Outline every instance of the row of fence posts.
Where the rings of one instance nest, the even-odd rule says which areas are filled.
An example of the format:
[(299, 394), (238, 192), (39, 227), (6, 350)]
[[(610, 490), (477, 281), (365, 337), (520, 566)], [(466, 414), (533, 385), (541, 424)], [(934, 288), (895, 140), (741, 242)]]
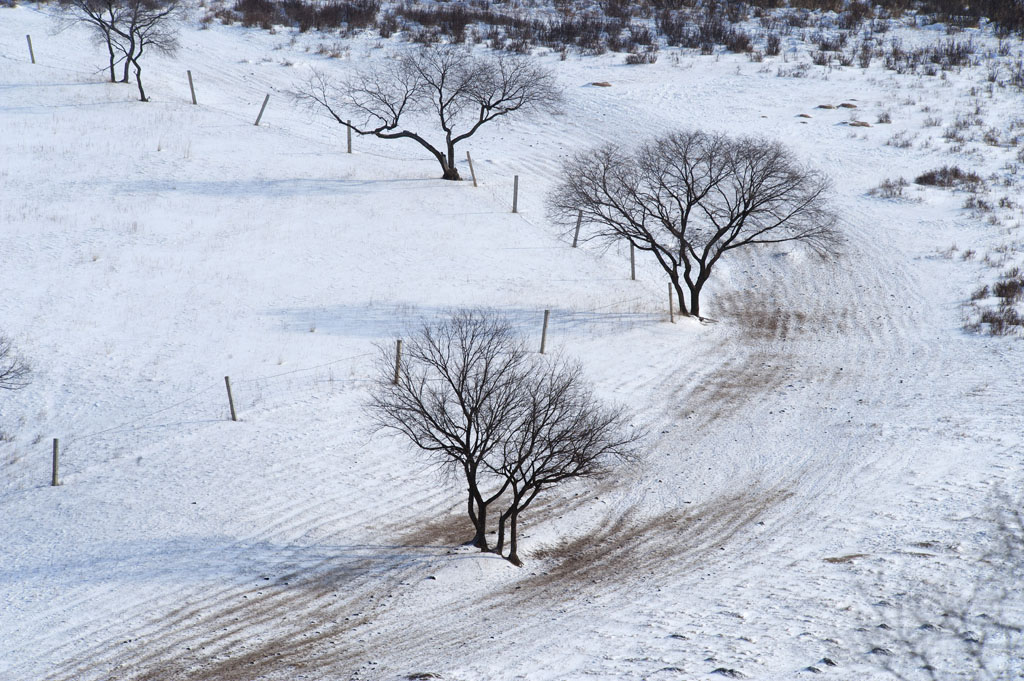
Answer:
[[(518, 213), (518, 194), (519, 178), (517, 174), (514, 178), (512, 213)], [(186, 73), (189, 86), (192, 104), (198, 105), (193, 77), (190, 69)], [(266, 94), (254, 123), (258, 127), (266, 110), (270, 97), (270, 93)], [(346, 120), (347, 153), (352, 155), (352, 131), (351, 120)], [(478, 187), (478, 183), (470, 153), (467, 150), (467, 159), (474, 187)], [(31, 37), (28, 33), (26, 37), (32, 65), (36, 63)]]
[[(52, 449), (52, 467), (51, 486), (59, 486), (59, 459), (60, 453), (59, 438), (54, 438)], [(229, 375), (224, 377), (231, 419), (231, 421), (238, 422)], [(545, 308), (539, 354), (545, 354), (550, 315), (550, 310)], [(400, 377), (402, 346), (402, 339), (396, 340), (395, 365), (393, 383), (397, 385)], [(513, 192), (512, 213), (518, 213), (519, 176), (515, 174), (513, 182)], [(572, 244), (572, 248), (577, 248), (584, 211), (579, 210)], [(631, 280), (636, 280), (635, 247), (631, 242), (630, 247), (630, 260)], [(193, 106), (198, 104), (191, 70), (186, 70)], [(669, 314), (671, 323), (675, 323), (673, 304), (673, 291), (671, 281), (668, 285), (669, 303)], [(269, 102), (270, 95), (266, 94), (254, 124), (258, 127)], [(347, 153), (352, 154), (352, 134), (351, 119), (346, 122), (347, 140)], [(470, 152), (466, 154), (474, 188), (478, 184)], [(36, 63), (30, 34), (26, 37), (32, 65)]]

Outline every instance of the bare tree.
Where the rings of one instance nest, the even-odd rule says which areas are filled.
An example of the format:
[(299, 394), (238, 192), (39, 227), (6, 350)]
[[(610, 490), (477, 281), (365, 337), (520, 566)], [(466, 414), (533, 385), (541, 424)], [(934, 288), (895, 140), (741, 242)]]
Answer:
[(462, 311), (435, 325), (425, 325), (411, 338), (406, 341), (397, 383), (394, 382), (395, 362), (394, 352), (386, 348), (382, 353), (380, 372), (371, 393), (367, 409), (376, 426), (401, 433), (447, 472), (463, 476), (467, 490), (467, 512), (475, 530), (472, 545), (488, 550), (486, 535), (488, 507), (506, 491), (508, 483), (493, 473), (499, 465), (495, 460), (520, 407), (519, 380), (527, 361), (527, 352), (507, 322), (492, 315), (476, 311)]
[(575, 155), (564, 165), (563, 180), (548, 197), (549, 213), (559, 221), (575, 220), (579, 210), (594, 230), (583, 238), (610, 242), (626, 240), (639, 250), (651, 253), (668, 275), (678, 295), (680, 313), (700, 316), (700, 295), (716, 264), (726, 253), (747, 246), (799, 241), (823, 253), (832, 251), (841, 240), (826, 198), (831, 183), (820, 173), (801, 164), (781, 144), (760, 138), (735, 138), (695, 131), (682, 131), (653, 140), (632, 153), (615, 146), (605, 146)]
[(633, 459), (635, 453), (633, 448), (641, 432), (629, 429), (625, 413), (621, 407), (608, 407), (600, 403), (584, 380), (579, 365), (558, 359), (544, 366), (539, 359), (519, 383), (523, 402), (517, 423), (503, 444), (503, 454), (499, 472), (508, 484), (510, 500), (506, 509), (500, 516), (497, 542), (494, 551), (500, 555), (503, 549), (507, 523), (509, 531), (509, 561), (516, 565), (522, 564), (518, 554), (518, 534), (519, 518), (541, 491), (573, 479), (601, 477), (614, 462)]
[(181, 8), (180, 0), (61, 0), (61, 8), (64, 16), (92, 27), (98, 41), (105, 45), (108, 52), (110, 81), (117, 82), (115, 66), (123, 61), (123, 74), (120, 82), (129, 82), (131, 69), (134, 70), (141, 101), (147, 101), (141, 78), (142, 69), (140, 60), (146, 49), (166, 53), (173, 53), (177, 46), (177, 30), (176, 19), (180, 16)]
[(10, 339), (0, 334), (0, 389), (7, 390), (17, 390), (25, 387), (30, 383), (31, 368), (27, 361), (16, 352)]
[(388, 348), (382, 350), (379, 372), (366, 407), (376, 427), (401, 434), (442, 468), (466, 484), (467, 512), (475, 532), (471, 544), (487, 551), (488, 509), (506, 500), (508, 504), (499, 517), (496, 553), (503, 554), (507, 527), (510, 539), (508, 560), (519, 566), (518, 539), (519, 517), (542, 491), (572, 479), (601, 476), (613, 461), (631, 458), (640, 432), (628, 429), (623, 409), (602, 406), (584, 381), (579, 366), (560, 360), (547, 361), (528, 352), (507, 321), (486, 311), (459, 311), (439, 323), (425, 325), (407, 342), (395, 380), (395, 353)]
[[(460, 180), (455, 153), (456, 145), (474, 135), (483, 125), (518, 112), (552, 108), (560, 101), (561, 93), (550, 70), (523, 56), (477, 57), (461, 46), (441, 45), (399, 55), (385, 64), (362, 69), (337, 86), (329, 76), (316, 70), (295, 95), (359, 135), (371, 135), (383, 139), (411, 139), (427, 149), (439, 162), (446, 180)], [(444, 141), (436, 143), (415, 131), (412, 125), (423, 116), (429, 117), (440, 129)], [(361, 119), (349, 124), (348, 112)]]

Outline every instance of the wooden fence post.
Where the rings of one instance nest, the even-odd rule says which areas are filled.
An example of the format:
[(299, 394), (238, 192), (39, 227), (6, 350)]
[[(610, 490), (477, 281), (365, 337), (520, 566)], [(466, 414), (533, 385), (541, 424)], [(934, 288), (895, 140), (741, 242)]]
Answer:
[(351, 120), (347, 120), (346, 126), (347, 134), (347, 153), (350, 154), (352, 153), (352, 137)]
[(672, 284), (670, 281), (668, 285), (669, 301), (669, 306), (670, 322), (674, 324), (675, 323), (674, 316), (673, 293), (673, 289)]
[(396, 348), (395, 369), (393, 381), (394, 386), (398, 384), (400, 376), (402, 342), (401, 338), (396, 341)]
[(30, 53), (31, 63), (34, 64), (36, 63), (34, 55), (34, 52), (30, 35), (26, 34), (27, 44), (28, 42), (28, 48)]
[(269, 100), (270, 95), (268, 93), (264, 100), (259, 113), (255, 122), (254, 125), (258, 127), (263, 114)]
[(540, 349), (540, 354), (544, 354), (546, 345), (546, 338), (548, 327), (549, 322), (550, 310), (546, 309), (544, 312), (544, 319), (543, 324), (542, 337)]
[(191, 95), (193, 105), (197, 105), (197, 100), (194, 88), (193, 78), (190, 70), (187, 70), (188, 79)]
[(578, 215), (572, 247), (575, 248), (577, 247), (580, 230), (583, 216), (583, 212), (580, 208)]
[(237, 421), (237, 418), (231, 387), (229, 375), (224, 377), (228, 397), (231, 417), (232, 421)]
[(635, 248), (633, 243), (630, 243), (630, 253), (631, 275), (631, 280), (636, 280), (635, 263)]
[(472, 161), (469, 151), (467, 149), (467, 160), (471, 174), (472, 179), (474, 188), (478, 186)]
[(513, 202), (512, 213), (517, 213), (518, 194), (519, 182), (519, 176), (515, 174), (514, 179), (514, 189)]
[(60, 486), (59, 477), (59, 439), (54, 437), (52, 445), (52, 471), (51, 486)]

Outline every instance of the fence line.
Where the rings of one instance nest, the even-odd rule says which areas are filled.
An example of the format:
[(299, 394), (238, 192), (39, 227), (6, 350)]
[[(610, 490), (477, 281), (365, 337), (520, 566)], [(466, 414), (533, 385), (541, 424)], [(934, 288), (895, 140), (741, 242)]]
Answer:
[[(75, 436), (73, 423), (64, 433), (53, 433), (61, 442), (61, 479), (65, 479), (98, 465), (110, 465), (129, 456), (142, 456), (148, 447), (161, 441), (161, 434), (173, 428), (166, 436), (188, 437), (213, 424), (230, 422), (223, 380), (217, 380), (193, 391), (184, 398), (102, 429)], [(232, 379), (231, 385), (239, 420), (244, 422), (276, 405), (291, 406), (325, 394), (331, 395), (376, 380), (374, 367), (362, 360), (378, 354), (370, 350), (314, 365), (263, 375)], [(562, 345), (567, 338), (590, 337), (604, 329), (611, 332), (659, 321), (662, 313), (621, 309), (647, 300), (648, 296), (638, 296), (580, 309), (550, 308), (549, 344)], [(386, 329), (373, 329), (372, 339), (397, 338), (423, 323), (429, 323), (446, 315), (453, 308), (395, 305), (401, 311), (399, 324), (388, 324)], [(495, 309), (496, 313), (503, 315), (528, 339), (536, 336), (544, 308)], [(387, 320), (394, 320), (397, 315), (387, 314)]]

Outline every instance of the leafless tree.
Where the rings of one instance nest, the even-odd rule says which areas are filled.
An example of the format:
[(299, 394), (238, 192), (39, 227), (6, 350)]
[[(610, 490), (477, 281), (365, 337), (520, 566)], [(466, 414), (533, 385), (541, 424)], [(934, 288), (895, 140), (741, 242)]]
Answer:
[(542, 491), (573, 479), (601, 477), (613, 463), (631, 460), (635, 456), (634, 446), (641, 432), (629, 428), (624, 410), (620, 407), (608, 407), (600, 403), (584, 380), (579, 365), (559, 359), (545, 365), (538, 359), (520, 382), (522, 404), (516, 424), (503, 444), (499, 473), (508, 484), (510, 500), (500, 518), (495, 553), (502, 554), (507, 524), (509, 532), (509, 561), (516, 565), (522, 564), (518, 554), (518, 535), (519, 517)]
[(27, 361), (16, 352), (10, 339), (0, 334), (0, 390), (17, 390), (25, 387), (30, 383), (31, 368)]
[(503, 443), (508, 437), (521, 404), (519, 379), (528, 363), (528, 353), (507, 322), (489, 314), (477, 311), (462, 311), (439, 323), (425, 325), (405, 343), (397, 383), (394, 382), (395, 364), (394, 352), (386, 348), (382, 353), (380, 372), (371, 393), (367, 409), (376, 426), (401, 433), (447, 472), (462, 476), (467, 488), (467, 512), (475, 530), (472, 545), (488, 550), (486, 535), (488, 507), (507, 489), (508, 483), (495, 474)]
[(557, 221), (575, 221), (579, 210), (594, 229), (582, 238), (610, 242), (626, 240), (639, 250), (651, 253), (668, 275), (678, 295), (680, 313), (700, 316), (700, 295), (716, 264), (730, 251), (754, 245), (800, 241), (823, 253), (832, 251), (841, 239), (826, 198), (831, 183), (820, 173), (801, 164), (780, 143), (758, 138), (735, 138), (696, 131), (682, 131), (656, 139), (631, 152), (615, 146), (605, 146), (574, 155), (563, 167), (563, 180), (548, 197), (549, 212)]
[(572, 479), (602, 476), (612, 462), (631, 458), (640, 432), (629, 428), (622, 408), (602, 406), (583, 379), (578, 366), (562, 360), (549, 361), (528, 352), (506, 319), (487, 311), (460, 311), (437, 323), (424, 325), (405, 345), (396, 383), (394, 350), (382, 349), (379, 372), (371, 390), (367, 411), (376, 427), (401, 434), (443, 469), (466, 484), (468, 515), (475, 532), (471, 544), (487, 551), (488, 510), (497, 504), (508, 502), (499, 519), (496, 553), (503, 554), (507, 527), (510, 539), (508, 560), (520, 566), (518, 551), (519, 517), (542, 491)]
[(140, 59), (147, 50), (173, 54), (177, 46), (177, 19), (181, 12), (181, 0), (60, 0), (63, 16), (75, 22), (81, 22), (92, 28), (97, 39), (108, 49), (110, 82), (117, 82), (116, 65), (123, 61), (123, 73), (120, 82), (129, 82), (131, 69), (134, 70), (141, 101), (147, 101), (141, 77), (142, 70)]
[[(410, 139), (427, 149), (439, 162), (446, 180), (460, 180), (455, 153), (456, 145), (474, 135), (483, 125), (515, 113), (554, 108), (562, 95), (551, 72), (528, 57), (520, 56), (477, 57), (465, 48), (457, 45), (440, 45), (402, 54), (381, 65), (377, 64), (358, 71), (338, 86), (328, 75), (315, 71), (308, 82), (301, 86), (295, 95), (359, 135), (370, 135), (389, 140)], [(412, 127), (425, 116), (441, 128), (443, 142), (430, 141)], [(354, 123), (348, 123), (349, 112), (358, 118)]]

